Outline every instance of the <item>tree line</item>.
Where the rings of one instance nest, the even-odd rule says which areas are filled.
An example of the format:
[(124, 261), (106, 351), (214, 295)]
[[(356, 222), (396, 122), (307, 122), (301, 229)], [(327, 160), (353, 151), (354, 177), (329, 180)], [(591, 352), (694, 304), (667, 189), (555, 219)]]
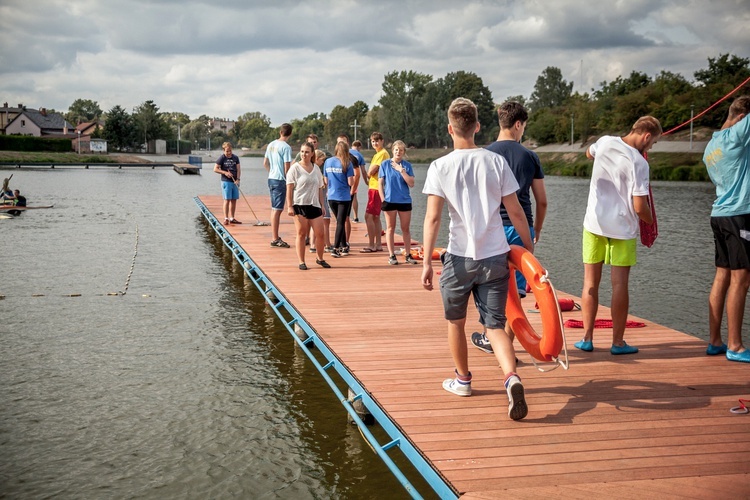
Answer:
[[(351, 106), (337, 105), (328, 114), (320, 112), (289, 120), (294, 130), (290, 142), (298, 144), (310, 133), (318, 135), (323, 143), (333, 144), (338, 133), (347, 133), (365, 141), (372, 131), (380, 131), (389, 140), (401, 139), (410, 146), (429, 148), (451, 147), (451, 142), (447, 132), (446, 108), (455, 97), (468, 97), (477, 104), (481, 128), (477, 143), (490, 143), (498, 134), (496, 111), (497, 105), (510, 99), (522, 102), (531, 112), (525, 136), (538, 144), (579, 141), (585, 142), (596, 135), (625, 132), (639, 116), (650, 114), (658, 118), (665, 129), (678, 125), (717, 101), (750, 76), (750, 59), (730, 54), (721, 54), (715, 58), (708, 58), (708, 67), (694, 71), (692, 82), (676, 72), (662, 71), (653, 77), (635, 70), (628, 76), (602, 82), (589, 92), (573, 92), (573, 83), (565, 80), (560, 69), (552, 66), (545, 68), (539, 76), (529, 97), (511, 95), (497, 103), (479, 75), (464, 71), (452, 72), (441, 78), (413, 71), (393, 71), (384, 76), (381, 98), (371, 109), (364, 101), (356, 101)], [(77, 98), (69, 108), (66, 118), (73, 123), (103, 119), (105, 123), (100, 133), (108, 142), (111, 150), (128, 150), (156, 138), (175, 142), (179, 133), (185, 147), (195, 148), (230, 140), (236, 147), (260, 148), (278, 137), (278, 129), (271, 126), (271, 120), (260, 111), (248, 112), (238, 117), (232, 130), (215, 129), (209, 126), (211, 118), (205, 114), (193, 119), (183, 112), (162, 112), (152, 100), (145, 101), (130, 112), (118, 105), (103, 113), (96, 101)], [(726, 106), (720, 106), (703, 116), (695, 124), (718, 129), (726, 115)]]

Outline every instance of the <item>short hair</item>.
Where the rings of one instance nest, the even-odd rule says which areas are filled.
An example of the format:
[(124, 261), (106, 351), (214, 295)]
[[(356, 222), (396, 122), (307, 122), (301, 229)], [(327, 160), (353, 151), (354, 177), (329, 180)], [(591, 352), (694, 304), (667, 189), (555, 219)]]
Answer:
[(383, 139), (383, 135), (379, 132), (372, 132), (370, 138), (372, 140), (377, 140), (382, 141)]
[(358, 140), (354, 140), (351, 147), (358, 148), (362, 147), (362, 142)]
[(347, 144), (351, 143), (350, 142), (350, 140), (347, 134), (343, 133), (342, 133), (337, 136), (337, 140), (340, 139), (344, 139)]
[(470, 100), (462, 97), (453, 100), (450, 105), (448, 111), (448, 119), (455, 133), (464, 137), (473, 136), (478, 120), (478, 113), (476, 105)]
[(659, 120), (652, 116), (647, 115), (640, 118), (634, 123), (631, 129), (631, 133), (637, 133), (639, 134), (650, 133), (654, 136), (660, 136), (663, 131)]
[(750, 96), (745, 95), (737, 98), (733, 101), (729, 109), (729, 114), (728, 118), (731, 119), (743, 114), (747, 115), (750, 114)]
[(507, 101), (498, 107), (497, 111), (499, 124), (501, 129), (507, 129), (513, 127), (516, 122), (526, 123), (529, 117), (528, 113), (524, 106), (520, 103), (515, 101)]
[(18, 196), (20, 194), (20, 190), (18, 189), (16, 189), (13, 191), (16, 196)]
[(291, 124), (287, 123), (283, 123), (280, 128), (280, 132), (281, 136), (285, 137), (289, 137), (292, 133), (293, 128)]
[(393, 150), (397, 147), (395, 146), (400, 146), (404, 151), (405, 153), (406, 149), (406, 145), (403, 141), (399, 140), (397, 140), (393, 142), (392, 146), (392, 150)]
[(316, 134), (312, 133), (311, 133), (306, 136), (307, 139), (311, 139), (315, 141), (315, 142), (319, 142), (318, 136)]
[(226, 149), (228, 147), (232, 148), (232, 146), (231, 142), (227, 142), (229, 141), (222, 143), (222, 150)]

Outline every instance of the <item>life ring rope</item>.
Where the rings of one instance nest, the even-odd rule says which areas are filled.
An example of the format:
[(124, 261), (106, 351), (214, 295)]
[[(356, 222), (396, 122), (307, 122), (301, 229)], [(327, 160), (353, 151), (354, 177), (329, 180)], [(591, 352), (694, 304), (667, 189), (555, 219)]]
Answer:
[(555, 365), (548, 369), (544, 369), (539, 366), (533, 356), (531, 358), (534, 365), (537, 370), (544, 373), (552, 371), (562, 366), (564, 370), (569, 370), (569, 360), (562, 313), (556, 291), (553, 285), (549, 280), (547, 271), (545, 268), (545, 275), (539, 280), (549, 284), (557, 306), (557, 310), (560, 323), (560, 330), (562, 335), (563, 345), (563, 355), (564, 361), (558, 357), (553, 357), (552, 361)]

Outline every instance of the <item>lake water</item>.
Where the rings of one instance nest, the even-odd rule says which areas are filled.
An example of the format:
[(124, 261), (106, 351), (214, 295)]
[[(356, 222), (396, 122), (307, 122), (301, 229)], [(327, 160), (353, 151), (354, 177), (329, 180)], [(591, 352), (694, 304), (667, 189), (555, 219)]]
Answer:
[[(0, 496), (15, 498), (342, 498), (407, 497), (405, 493), (355, 429), (347, 425), (343, 408), (236, 263), (201, 216), (192, 198), (197, 194), (219, 194), (219, 177), (206, 168), (201, 176), (180, 176), (166, 168), (32, 169), (3, 170), (2, 178), (14, 173), (11, 185), (26, 194), (30, 205), (53, 204), (54, 209), (29, 211), (12, 220), (0, 220), (2, 238), (0, 299)], [(639, 248), (639, 262), (631, 274), (631, 312), (706, 339), (707, 298), (713, 275), (713, 247), (708, 220), (713, 193), (711, 184), (654, 183), (661, 236), (652, 249)], [(581, 179), (548, 177), (546, 182), (551, 206), (537, 252), (559, 290), (581, 294), (580, 233), (589, 182)], [(267, 194), (261, 159), (247, 158), (243, 160), (243, 189), (246, 194)], [(415, 194), (414, 238), (420, 239), (424, 200)], [(418, 165), (416, 194), (420, 191), (427, 165)], [(604, 278), (602, 303), (608, 304), (608, 279)]]

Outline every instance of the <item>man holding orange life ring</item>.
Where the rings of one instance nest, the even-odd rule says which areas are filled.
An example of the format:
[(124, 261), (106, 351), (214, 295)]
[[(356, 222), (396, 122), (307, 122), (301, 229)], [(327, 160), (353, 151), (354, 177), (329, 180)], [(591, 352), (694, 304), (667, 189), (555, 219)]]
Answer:
[[(537, 244), (545, 218), (548, 204), (544, 180), (544, 175), (539, 157), (521, 144), (529, 114), (521, 103), (509, 101), (500, 106), (497, 111), (500, 130), (497, 140), (485, 148), (501, 155), (507, 160), (519, 186), (517, 194), (518, 200), (524, 210), (534, 244)], [(509, 244), (522, 245), (522, 241), (511, 221), (503, 205), (501, 206), (505, 235)], [(474, 332), (471, 336), (472, 344), (484, 352), (492, 353), (492, 347), (484, 332)], [(525, 297), (527, 281), (521, 272), (517, 271), (515, 275), (519, 297)], [(534, 199), (535, 210), (532, 210), (531, 193)]]
[(437, 239), (443, 207), (447, 203), (451, 220), (447, 250), (442, 256), (443, 268), (439, 283), (448, 327), (449, 344), (455, 365), (455, 378), (446, 379), (442, 385), (445, 390), (459, 396), (471, 396), (471, 373), (469, 369), (465, 325), (468, 302), (472, 294), (497, 359), (505, 375), (504, 384), (509, 399), (508, 414), (513, 421), (524, 418), (528, 412), (522, 383), (516, 372), (515, 354), (511, 339), (504, 330), (506, 320), (505, 311), (509, 273), (506, 257), (510, 249), (504, 234), (500, 206), (504, 204), (526, 247), (533, 252), (533, 244), (524, 212), (516, 196), (518, 185), (505, 158), (475, 145), (474, 135), (479, 129), (477, 109), (473, 102), (464, 98), (456, 98), (448, 109), (448, 131), (454, 142), (454, 151), (432, 163), (429, 168), (423, 191), (428, 196), (424, 227), (424, 257), (421, 281), (424, 289), (433, 290), (432, 254)]

